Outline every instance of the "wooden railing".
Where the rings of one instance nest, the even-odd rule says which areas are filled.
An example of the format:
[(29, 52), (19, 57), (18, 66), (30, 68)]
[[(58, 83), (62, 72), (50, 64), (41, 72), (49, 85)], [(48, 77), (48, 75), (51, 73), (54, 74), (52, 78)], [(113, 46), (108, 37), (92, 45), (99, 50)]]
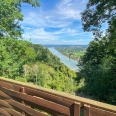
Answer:
[[(56, 116), (60, 115), (61, 116), (116, 116), (116, 106), (111, 105), (84, 98), (63, 93), (64, 92), (58, 92), (53, 90), (47, 89), (40, 87), (35, 86), (27, 83), (18, 82), (13, 80), (7, 79), (0, 77), (0, 116), (46, 116), (51, 115)], [(79, 114), (82, 113), (84, 114)]]

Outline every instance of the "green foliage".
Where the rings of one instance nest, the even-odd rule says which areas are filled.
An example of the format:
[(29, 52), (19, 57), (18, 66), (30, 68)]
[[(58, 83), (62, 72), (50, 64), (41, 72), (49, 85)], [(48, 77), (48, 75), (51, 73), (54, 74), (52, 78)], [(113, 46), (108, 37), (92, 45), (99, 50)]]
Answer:
[[(85, 93), (85, 94), (92, 95), (95, 99), (109, 103), (116, 105), (116, 60), (116, 18), (114, 10), (115, 11), (116, 10), (115, 5), (116, 7), (116, 2), (113, 0), (110, 1), (106, 0), (102, 1), (98, 0), (89, 0), (86, 9), (82, 14), (83, 27), (85, 31), (93, 31), (93, 33), (95, 36), (95, 40), (92, 41), (89, 45), (85, 54), (81, 59), (79, 63), (80, 66), (79, 79), (83, 79), (84, 77), (84, 86), (79, 89)], [(108, 28), (104, 37), (101, 36), (100, 28), (102, 24), (102, 23), (107, 22), (109, 27)]]
[(1, 69), (0, 74), (6, 76), (4, 77), (14, 78), (15, 78), (15, 77), (20, 75), (19, 72), (21, 72), (22, 68), (22, 66), (26, 63), (34, 60), (34, 55), (35, 57), (34, 50), (31, 46), (30, 48), (30, 45), (31, 43), (21, 40), (16, 40), (8, 38), (9, 39), (5, 38), (7, 39), (1, 39), (0, 42), (0, 63)]
[(22, 31), (20, 23), (20, 21), (24, 20), (23, 19), (23, 15), (21, 13), (21, 3), (24, 2), (30, 4), (35, 7), (35, 6), (39, 6), (40, 5), (38, 1), (39, 0), (0, 0), (0, 39), (4, 37), (5, 36), (11, 37), (13, 38), (17, 38), (21, 37)]
[(48, 49), (40, 45), (33, 45), (32, 43), (22, 40), (13, 39), (9, 38), (5, 38), (0, 40), (0, 76), (1, 76), (17, 80), (23, 82), (31, 82), (37, 85), (61, 91), (72, 93), (74, 92), (76, 88), (74, 86), (75, 84), (74, 79), (76, 76), (75, 72), (74, 72), (69, 69), (63, 64), (60, 62), (59, 58), (58, 58), (51, 53)]
[(105, 22), (107, 22), (109, 25), (110, 27), (110, 23), (112, 20), (116, 15), (115, 16), (116, 5), (116, 1), (114, 0), (89, 0), (88, 5), (87, 3), (86, 9), (83, 13), (82, 11), (82, 17), (83, 29), (86, 31), (93, 31), (94, 35), (96, 35), (96, 37), (100, 37), (101, 36), (101, 32), (99, 31), (101, 27), (101, 25)]
[(24, 16), (20, 13), (18, 8), (16, 6), (15, 8), (14, 1), (12, 0), (0, 0), (0, 37), (3, 37), (5, 35), (10, 36), (14, 37), (12, 36), (18, 37), (16, 36), (21, 35), (21, 29), (19, 24), (18, 23), (19, 19), (21, 21), (23, 17)]
[(74, 92), (76, 88), (74, 87), (75, 83), (74, 84), (74, 79), (76, 76), (75, 72), (72, 71), (62, 64), (59, 59), (55, 56), (46, 48), (40, 45), (33, 45), (31, 42), (25, 41), (21, 38), (22, 34), (22, 30), (19, 22), (23, 20), (23, 16), (21, 13), (21, 3), (26, 3), (30, 4), (35, 7), (40, 5), (38, 1), (39, 0), (0, 0), (0, 76), (6, 77), (9, 78), (23, 82), (30, 82), (40, 86), (66, 92), (70, 93)]
[[(115, 66), (116, 56), (115, 58), (116, 53), (115, 52), (111, 52), (111, 50), (107, 45), (107, 43), (104, 43), (104, 37), (103, 40), (99, 41), (100, 42), (92, 41), (89, 46), (86, 53), (85, 54), (81, 59), (79, 63), (80, 71), (80, 77), (84, 77), (85, 81), (85, 86), (80, 89), (84, 92), (84, 93), (89, 95), (94, 96), (95, 99), (109, 103), (116, 104), (116, 94), (115, 96), (116, 88), (115, 90), (116, 86), (115, 81), (116, 74), (115, 69), (116, 71), (116, 64)], [(115, 49), (116, 51), (116, 46)]]
[(14, 79), (17, 81), (23, 82), (27, 83), (27, 82), (26, 78), (18, 77)]

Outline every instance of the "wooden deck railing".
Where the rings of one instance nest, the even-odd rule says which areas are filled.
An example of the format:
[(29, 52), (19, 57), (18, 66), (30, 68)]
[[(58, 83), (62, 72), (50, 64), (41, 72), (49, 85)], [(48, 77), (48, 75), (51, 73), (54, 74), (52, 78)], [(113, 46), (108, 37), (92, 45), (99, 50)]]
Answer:
[[(60, 115), (61, 116), (80, 116), (80, 112), (84, 112), (84, 116), (116, 116), (116, 106), (111, 105), (84, 98), (67, 94), (63, 93), (64, 92), (59, 92), (52, 90), (39, 87), (32, 85), (26, 84), (28, 83), (23, 83), (0, 77), (0, 116), (46, 116), (51, 115), (56, 116)], [(83, 116), (82, 113), (81, 116)]]

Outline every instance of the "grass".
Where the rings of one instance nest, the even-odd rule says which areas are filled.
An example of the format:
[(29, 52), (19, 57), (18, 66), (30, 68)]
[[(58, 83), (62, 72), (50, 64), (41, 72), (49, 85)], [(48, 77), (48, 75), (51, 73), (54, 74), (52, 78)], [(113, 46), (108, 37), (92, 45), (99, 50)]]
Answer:
[(75, 55), (78, 56), (83, 56), (85, 52), (81, 51), (82, 52), (75, 52)]

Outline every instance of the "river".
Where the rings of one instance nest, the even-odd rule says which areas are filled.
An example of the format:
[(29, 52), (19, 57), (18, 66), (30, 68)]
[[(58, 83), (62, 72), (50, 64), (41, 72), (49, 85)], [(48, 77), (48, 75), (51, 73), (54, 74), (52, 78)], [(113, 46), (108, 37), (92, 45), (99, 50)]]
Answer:
[(69, 61), (69, 58), (63, 55), (54, 48), (52, 47), (47, 48), (51, 51), (49, 52), (53, 52), (51, 53), (55, 55), (59, 58), (61, 59), (59, 60), (72, 70), (77, 71), (78, 69), (77, 64), (79, 63), (77, 61), (70, 59)]

